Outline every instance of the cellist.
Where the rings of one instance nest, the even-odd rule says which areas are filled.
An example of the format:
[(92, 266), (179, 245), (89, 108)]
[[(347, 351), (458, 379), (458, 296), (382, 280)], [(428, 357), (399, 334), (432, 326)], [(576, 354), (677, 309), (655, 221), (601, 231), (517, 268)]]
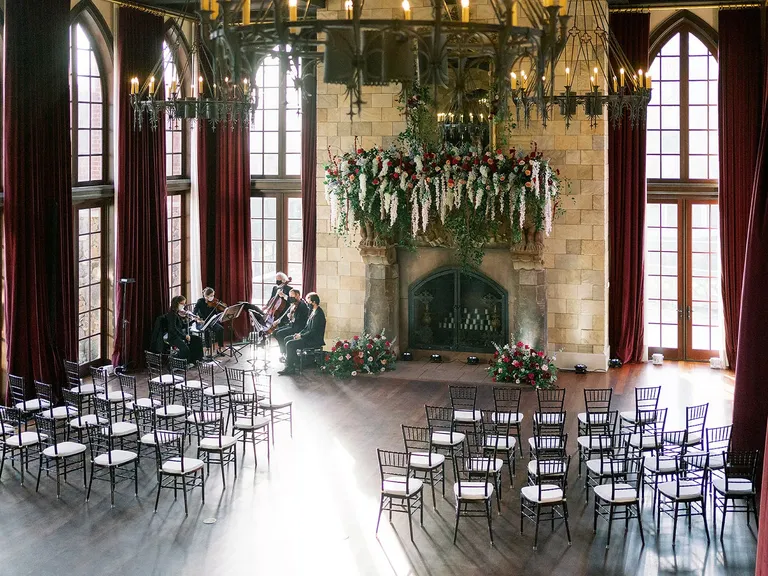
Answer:
[[(215, 293), (214, 289), (210, 287), (206, 287), (201, 298), (197, 300), (194, 309), (194, 314), (206, 321), (211, 314), (222, 311), (227, 306), (215, 298)], [(205, 333), (206, 344), (211, 350), (211, 355), (224, 356), (223, 348), (224, 346), (224, 328), (219, 322), (215, 322)], [(213, 339), (210, 333), (213, 332)]]
[[(272, 324), (272, 320), (277, 320), (288, 307), (288, 295), (292, 288), (289, 283), (292, 279), (282, 272), (277, 272), (275, 279), (275, 284), (272, 289), (270, 298), (263, 309), (256, 305), (248, 302), (242, 302), (244, 309), (253, 311), (259, 323), (264, 331), (268, 330)], [(275, 317), (272, 313), (276, 307), (284, 310)], [(280, 303), (278, 298), (286, 302)]]

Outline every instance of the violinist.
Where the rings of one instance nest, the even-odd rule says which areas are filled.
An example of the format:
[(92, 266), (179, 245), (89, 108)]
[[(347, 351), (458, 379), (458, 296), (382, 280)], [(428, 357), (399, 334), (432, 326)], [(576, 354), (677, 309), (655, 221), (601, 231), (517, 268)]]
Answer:
[(291, 339), (296, 334), (302, 331), (306, 325), (309, 314), (309, 308), (307, 304), (301, 297), (301, 292), (297, 289), (290, 290), (288, 299), (289, 307), (287, 311), (278, 321), (280, 326), (275, 333), (275, 337), (278, 342), (281, 354), (280, 362), (285, 362), (285, 358), (286, 350), (285, 343), (287, 339)]
[(168, 330), (168, 343), (178, 349), (178, 356), (185, 359), (190, 363), (195, 363), (203, 357), (203, 351), (202, 340), (197, 336), (188, 334), (188, 323), (193, 320), (194, 315), (186, 311), (185, 307), (186, 303), (186, 298), (182, 295), (177, 295), (172, 299), (170, 310), (166, 315)]
[[(203, 292), (203, 296), (197, 300), (194, 309), (194, 314), (201, 318), (205, 322), (212, 314), (220, 312), (226, 308), (226, 304), (215, 298), (215, 292), (213, 288), (206, 287)], [(224, 328), (219, 322), (215, 322), (205, 333), (205, 345), (211, 349), (211, 355), (224, 356), (223, 348), (224, 346)]]

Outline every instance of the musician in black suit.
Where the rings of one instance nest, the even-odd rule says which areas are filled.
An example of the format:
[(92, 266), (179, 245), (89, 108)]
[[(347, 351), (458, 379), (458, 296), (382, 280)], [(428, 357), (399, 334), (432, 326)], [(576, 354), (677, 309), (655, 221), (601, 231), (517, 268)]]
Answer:
[(203, 357), (203, 351), (202, 340), (197, 336), (189, 334), (187, 329), (188, 323), (192, 319), (185, 309), (186, 301), (185, 297), (181, 295), (177, 295), (172, 300), (170, 310), (166, 315), (168, 331), (168, 343), (178, 349), (178, 357), (186, 359), (190, 363), (194, 363)]
[[(222, 310), (221, 303), (216, 301), (214, 288), (206, 287), (203, 292), (203, 296), (196, 302), (193, 312), (204, 321), (208, 320), (209, 316)], [(205, 345), (211, 348), (211, 355), (216, 355), (223, 356), (224, 338), (224, 327), (218, 322), (216, 322), (207, 329), (205, 336)]]
[[(269, 304), (276, 296), (287, 300), (289, 294), (292, 289), (289, 283), (292, 279), (282, 272), (277, 272), (275, 284), (272, 288), (270, 299), (265, 305)], [(266, 315), (264, 311), (260, 306), (247, 302), (243, 302), (244, 310), (253, 312), (257, 322), (263, 326), (266, 319)], [(261, 332), (263, 328), (259, 327), (259, 331)]]
[(323, 311), (319, 306), (321, 300), (315, 292), (307, 294), (306, 299), (312, 309), (304, 329), (292, 338), (287, 340), (285, 344), (286, 350), (286, 368), (278, 373), (281, 375), (287, 375), (294, 374), (296, 366), (298, 362), (298, 350), (306, 348), (316, 348), (324, 346), (324, 335), (326, 324), (326, 319)]
[(286, 352), (285, 345), (287, 339), (291, 339), (295, 334), (299, 333), (305, 328), (309, 314), (309, 308), (305, 301), (301, 299), (301, 295), (300, 291), (296, 289), (292, 289), (289, 293), (289, 308), (282, 317), (278, 321), (281, 327), (276, 331), (274, 335), (278, 342), (281, 353), (281, 361), (285, 362), (285, 356)]

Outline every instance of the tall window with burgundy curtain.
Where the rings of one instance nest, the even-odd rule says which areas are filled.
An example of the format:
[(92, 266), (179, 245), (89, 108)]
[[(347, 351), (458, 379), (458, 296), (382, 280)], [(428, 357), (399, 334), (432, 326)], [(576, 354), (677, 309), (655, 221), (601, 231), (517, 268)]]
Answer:
[(29, 394), (33, 393), (33, 380), (38, 379), (52, 384), (57, 398), (64, 378), (62, 359), (76, 360), (77, 322), (75, 290), (73, 219), (71, 192), (69, 81), (69, 0), (7, 0), (5, 5), (4, 112), (4, 222), (6, 249), (6, 318), (8, 365), (10, 373), (25, 376)]
[(303, 290), (305, 294), (316, 289), (316, 186), (317, 155), (316, 102), (316, 69), (305, 63), (302, 67), (303, 80), (302, 119), (302, 156), (301, 179), (301, 195), (303, 228), (302, 243), (302, 276)]
[[(627, 114), (618, 127), (609, 126), (609, 341), (612, 357), (618, 357), (624, 362), (638, 362), (642, 360), (644, 345), (644, 244), (646, 197), (646, 137), (644, 123), (632, 125)], [(610, 14), (610, 28), (631, 64), (637, 68), (647, 70), (649, 53), (650, 14)]]
[[(133, 113), (130, 106), (128, 89), (130, 78), (137, 76), (142, 84), (152, 73), (162, 56), (163, 28), (162, 18), (130, 8), (121, 8), (118, 13), (116, 53), (118, 160), (116, 192), (117, 232), (116, 279), (134, 279), (135, 283), (118, 285), (116, 297), (116, 334), (113, 364), (141, 365), (156, 318), (167, 311), (169, 287), (167, 268), (166, 181), (164, 124), (160, 121), (154, 130), (145, 119), (140, 131), (135, 129)], [(162, 94), (162, 75), (155, 87)], [(121, 356), (124, 339), (126, 356)], [(125, 314), (123, 318), (123, 299)]]
[(737, 346), (748, 219), (760, 127), (756, 120), (760, 115), (762, 80), (760, 74), (745, 73), (745, 63), (752, 65), (761, 61), (760, 9), (743, 10), (721, 10), (719, 14), (719, 109), (719, 199), (723, 313), (726, 356), (732, 366), (735, 362)]

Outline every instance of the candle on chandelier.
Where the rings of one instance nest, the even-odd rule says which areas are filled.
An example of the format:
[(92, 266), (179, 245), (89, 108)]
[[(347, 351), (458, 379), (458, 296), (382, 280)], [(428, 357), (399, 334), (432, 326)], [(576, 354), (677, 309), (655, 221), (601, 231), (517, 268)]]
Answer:
[(243, 95), (246, 95), (248, 92), (248, 80), (249, 79), (245, 78), (243, 80)]
[(570, 68), (566, 66), (565, 71), (565, 86), (566, 88), (570, 88), (571, 84), (570, 79)]
[(623, 88), (625, 85), (625, 72), (624, 68), (621, 68), (620, 71), (620, 86)]
[(201, 11), (209, 11), (210, 9), (210, 0), (201, 0), (200, 5)]
[(251, 0), (243, 0), (242, 17), (242, 24), (247, 25), (251, 24)]
[(645, 85), (646, 89), (651, 89), (652, 83), (651, 75), (647, 73), (646, 72), (645, 81)]
[(469, 0), (461, 0), (461, 19), (462, 23), (468, 23), (470, 20), (470, 15)]
[(198, 82), (198, 97), (202, 97), (203, 95), (203, 77), (199, 75)]
[(592, 83), (595, 89), (596, 87), (597, 89), (598, 71), (598, 67), (594, 67), (593, 70), (593, 75)]
[(149, 87), (149, 92), (150, 96), (154, 96), (155, 86), (155, 79), (153, 75), (151, 78), (150, 76)]
[(212, 19), (216, 19), (218, 17), (219, 9), (219, 4), (218, 0), (210, 0), (211, 16)]
[(177, 80), (174, 78), (171, 82), (170, 93), (172, 96), (176, 95), (177, 89)]
[(469, 115), (469, 119), (470, 123), (473, 123), (474, 119), (474, 116), (472, 112), (470, 112)]
[(353, 19), (354, 13), (354, 9), (353, 1), (351, 0), (346, 0), (344, 5), (345, 7), (346, 18), (349, 20)]
[(288, 4), (289, 6), (289, 21), (296, 22), (298, 18), (298, 11), (297, 0), (289, 0)]
[(412, 16), (410, 4), (408, 0), (403, 0), (402, 5), (402, 7), (404, 15), (404, 19), (407, 20), (411, 20)]
[(515, 0), (512, 5), (512, 12), (511, 16), (512, 20), (512, 25), (517, 27), (518, 23), (518, 4), (517, 0)]
[(526, 90), (527, 86), (527, 76), (525, 72), (523, 71), (521, 71), (521, 77), (522, 89), (525, 90)]
[(567, 9), (567, 0), (559, 0), (560, 12), (560, 16), (566, 16), (568, 12)]
[(511, 72), (510, 73), (510, 81), (512, 91), (517, 89), (517, 76), (513, 71)]
[(618, 89), (617, 78), (614, 74), (613, 79), (613, 89), (614, 93), (618, 92)]

